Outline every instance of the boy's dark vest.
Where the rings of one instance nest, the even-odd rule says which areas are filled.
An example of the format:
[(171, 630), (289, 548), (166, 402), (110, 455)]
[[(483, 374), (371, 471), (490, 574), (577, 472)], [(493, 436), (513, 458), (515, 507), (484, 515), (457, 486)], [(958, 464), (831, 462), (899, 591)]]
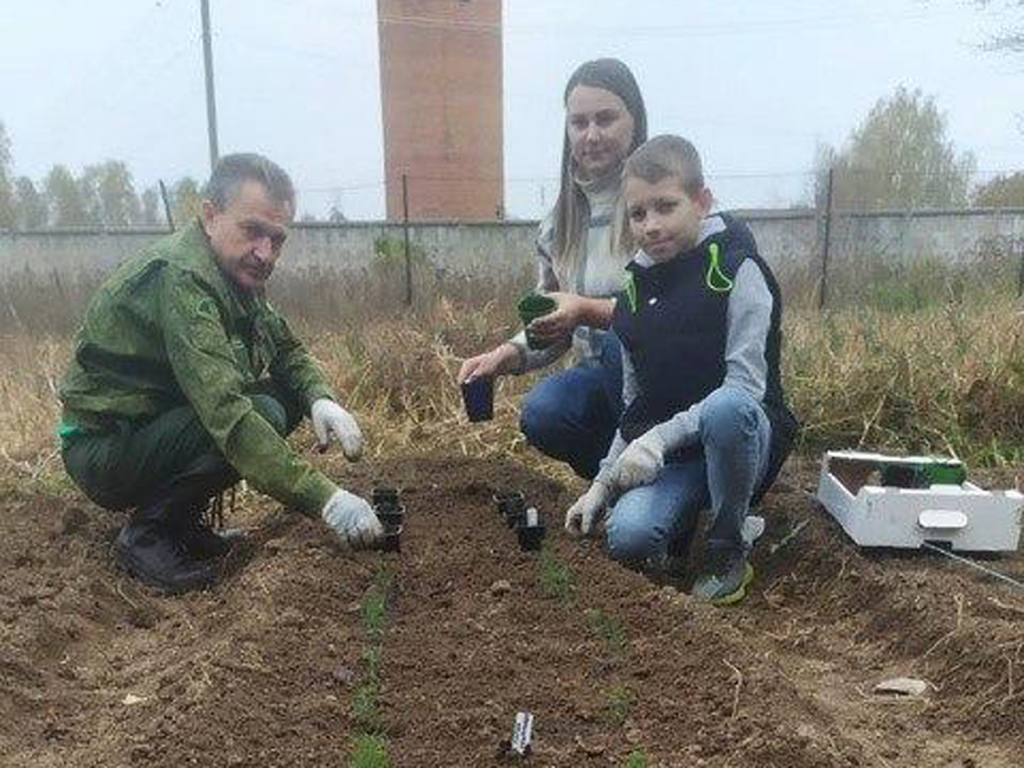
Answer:
[[(791, 448), (799, 424), (785, 404), (779, 367), (781, 336), (781, 296), (772, 271), (757, 253), (756, 243), (746, 226), (727, 214), (719, 214), (727, 227), (723, 231), (710, 236), (695, 248), (667, 262), (644, 268), (634, 263), (628, 264), (632, 286), (618, 295), (611, 325), (630, 355), (637, 378), (637, 396), (624, 413), (619, 427), (628, 442), (701, 400), (723, 384), (726, 368), (727, 309), (733, 280), (744, 260), (752, 260), (760, 269), (774, 301), (765, 352), (767, 367), (766, 393), (762, 404), (772, 426), (769, 464), (765, 478), (754, 498), (758, 498), (772, 483)], [(682, 455), (698, 454), (701, 449), (699, 444), (683, 451)], [(717, 249), (718, 269), (712, 269), (713, 252)]]

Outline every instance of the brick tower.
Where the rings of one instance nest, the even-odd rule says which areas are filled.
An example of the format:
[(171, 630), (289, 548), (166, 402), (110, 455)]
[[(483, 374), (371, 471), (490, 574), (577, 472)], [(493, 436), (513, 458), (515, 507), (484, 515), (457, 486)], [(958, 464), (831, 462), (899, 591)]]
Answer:
[(503, 161), (501, 0), (378, 0), (378, 21), (387, 208), (387, 219), (395, 220), (403, 217), (402, 174), (408, 177), (410, 220), (490, 220), (503, 217)]

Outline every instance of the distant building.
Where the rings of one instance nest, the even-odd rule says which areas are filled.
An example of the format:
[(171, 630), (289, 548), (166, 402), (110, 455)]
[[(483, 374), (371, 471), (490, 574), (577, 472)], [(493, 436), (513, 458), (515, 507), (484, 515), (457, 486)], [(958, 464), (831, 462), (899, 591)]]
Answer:
[(491, 220), (504, 217), (501, 0), (378, 0), (378, 18), (387, 211), (388, 220), (403, 218), (402, 173), (408, 176), (410, 218), (416, 220), (460, 219), (465, 220)]

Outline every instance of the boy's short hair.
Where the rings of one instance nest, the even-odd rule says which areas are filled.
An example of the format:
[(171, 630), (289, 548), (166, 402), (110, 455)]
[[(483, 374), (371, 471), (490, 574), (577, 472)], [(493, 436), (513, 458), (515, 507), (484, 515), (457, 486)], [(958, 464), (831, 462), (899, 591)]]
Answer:
[(669, 176), (676, 176), (681, 180), (683, 188), (690, 195), (698, 194), (705, 187), (700, 155), (692, 143), (684, 138), (673, 135), (659, 135), (640, 145), (626, 160), (623, 169), (623, 179), (630, 177), (638, 178), (654, 185)]

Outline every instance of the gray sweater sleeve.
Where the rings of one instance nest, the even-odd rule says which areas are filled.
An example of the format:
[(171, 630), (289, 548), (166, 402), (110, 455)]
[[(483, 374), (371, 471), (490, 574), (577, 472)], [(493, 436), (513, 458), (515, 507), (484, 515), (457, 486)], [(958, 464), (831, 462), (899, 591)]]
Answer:
[[(734, 388), (743, 390), (758, 402), (762, 402), (766, 391), (767, 367), (765, 353), (773, 305), (773, 299), (762, 272), (755, 262), (746, 259), (740, 267), (734, 279), (727, 310), (727, 334), (725, 352), (726, 374), (720, 388)], [(661, 439), (667, 451), (687, 446), (698, 441), (700, 417), (705, 398), (653, 428)]]

